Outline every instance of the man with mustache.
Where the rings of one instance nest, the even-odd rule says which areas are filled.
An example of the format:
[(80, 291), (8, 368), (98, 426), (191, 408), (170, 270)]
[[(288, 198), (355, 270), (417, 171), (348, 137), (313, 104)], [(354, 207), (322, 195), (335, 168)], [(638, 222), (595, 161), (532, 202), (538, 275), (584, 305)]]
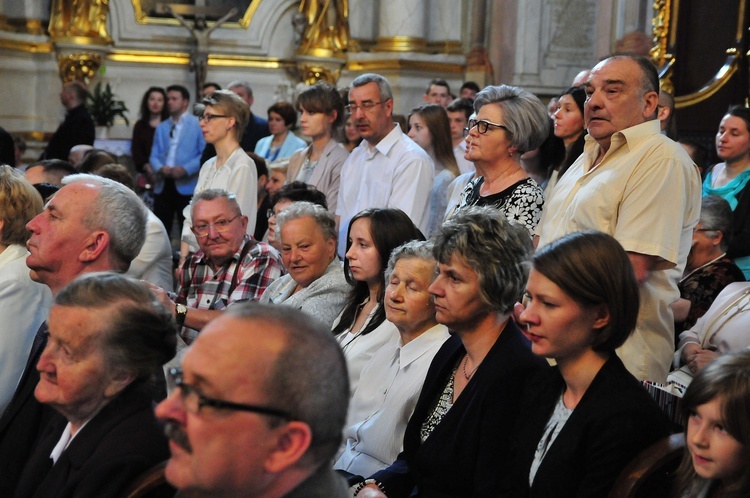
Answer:
[(635, 331), (617, 352), (630, 372), (639, 379), (663, 382), (669, 370), (674, 348), (674, 324), (671, 306), (678, 299), (677, 280), (683, 271), (692, 240), (692, 230), (699, 218), (701, 188), (699, 172), (689, 157), (679, 145), (661, 134), (657, 114), (659, 83), (657, 72), (651, 60), (641, 56), (616, 55), (602, 61), (593, 68), (585, 85), (587, 97), (584, 109), (584, 116), (588, 131), (584, 152), (555, 187), (545, 206), (543, 216), (537, 228), (539, 248), (568, 233), (593, 228), (614, 236), (628, 253), (640, 286), (641, 307)]
[(157, 406), (155, 415), (167, 425), (171, 455), (165, 471), (167, 480), (188, 497), (312, 497), (341, 498), (350, 496), (346, 483), (331, 470), (331, 460), (340, 443), (349, 397), (348, 377), (342, 352), (329, 332), (297, 309), (261, 304), (244, 304), (230, 310), (206, 326), (186, 354), (181, 369), (170, 369), (169, 376), (174, 390), (171, 396)]
[[(123, 185), (97, 176), (80, 174), (67, 176), (63, 180), (64, 186), (47, 202), (44, 211), (26, 224), (32, 235), (27, 244), (30, 253), (26, 261), (32, 279), (48, 286), (54, 296), (80, 274), (100, 271), (125, 272), (142, 247), (146, 231), (146, 209), (136, 194)], [(0, 419), (0, 496), (12, 496), (18, 478), (39, 434), (43, 432), (53, 412), (51, 408), (41, 405), (33, 396), (40, 377), (36, 368), (39, 358), (47, 343), (47, 326), (45, 321), (37, 332), (23, 375), (17, 385), (14, 396)]]
[(369, 73), (355, 78), (351, 85), (347, 108), (363, 141), (351, 154), (342, 167), (336, 213), (339, 232), (338, 252), (342, 258), (346, 249), (347, 228), (352, 217), (366, 208), (398, 208), (405, 212), (424, 234), (429, 232), (430, 197), (434, 182), (434, 164), (425, 151), (401, 131), (400, 127), (392, 120), (394, 102), (390, 83), (381, 75)]

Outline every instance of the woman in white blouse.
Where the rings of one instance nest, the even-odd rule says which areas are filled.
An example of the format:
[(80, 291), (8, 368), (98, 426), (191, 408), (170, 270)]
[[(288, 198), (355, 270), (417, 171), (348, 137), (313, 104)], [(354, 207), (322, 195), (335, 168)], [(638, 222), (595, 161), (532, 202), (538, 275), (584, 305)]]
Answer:
[(345, 438), (343, 451), (333, 467), (356, 475), (368, 476), (389, 466), (402, 450), (404, 433), (417, 401), (429, 367), (436, 353), (449, 336), (448, 328), (436, 321), (435, 306), (428, 288), (436, 276), (435, 270), (437, 263), (433, 255), (433, 244), (428, 241), (411, 241), (395, 249), (391, 255), (386, 273), (385, 308), (386, 318), (399, 330), (399, 340), (388, 343), (379, 349), (362, 370), (358, 387), (352, 397), (344, 432)]
[[(682, 369), (685, 374), (694, 374), (717, 357), (728, 352), (750, 347), (750, 282), (735, 282), (725, 287), (715, 300), (708, 310), (696, 323), (692, 328), (684, 332), (680, 336), (679, 348), (675, 354), (676, 360), (676, 366), (687, 366), (688, 372)], [(687, 380), (682, 378), (683, 384)], [(678, 377), (674, 379), (680, 381)]]
[(47, 316), (53, 300), (48, 286), (32, 281), (29, 275), (29, 269), (25, 264), (28, 253), (25, 245), (30, 234), (25, 227), (30, 220), (43, 210), (42, 198), (33, 186), (11, 167), (7, 165), (0, 165), (0, 320), (3, 324), (0, 330), (0, 415), (4, 410), (13, 394), (25, 367), (26, 361), (36, 332)]
[(379, 348), (388, 342), (397, 340), (398, 332), (395, 326), (386, 320), (383, 302), (385, 288), (384, 271), (392, 250), (409, 240), (424, 240), (424, 236), (403, 211), (396, 209), (367, 209), (353, 217), (348, 227), (346, 253), (344, 268), (347, 281), (354, 286), (348, 297), (347, 302), (342, 312), (333, 325), (333, 331), (341, 345), (347, 362), (351, 392), (357, 387), (361, 371), (365, 364)]
[[(248, 218), (247, 235), (253, 236), (257, 211), (257, 170), (254, 162), (241, 147), (240, 141), (249, 120), (250, 110), (246, 102), (233, 92), (226, 90), (219, 90), (202, 99), (206, 109), (200, 119), (200, 123), (204, 137), (207, 143), (213, 144), (216, 150), (216, 156), (205, 162), (200, 170), (194, 194), (210, 189), (224, 189), (234, 194), (240, 207), (242, 214)], [(192, 222), (191, 216), (192, 208), (190, 204), (182, 211), (185, 218), (182, 230), (181, 256), (184, 258), (188, 253), (198, 249), (197, 241), (191, 230)]]

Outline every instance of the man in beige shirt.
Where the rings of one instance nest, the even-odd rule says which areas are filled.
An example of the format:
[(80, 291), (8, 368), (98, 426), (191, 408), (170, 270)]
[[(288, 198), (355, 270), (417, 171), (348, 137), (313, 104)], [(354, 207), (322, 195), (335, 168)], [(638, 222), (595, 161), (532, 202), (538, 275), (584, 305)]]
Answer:
[(628, 253), (641, 288), (639, 319), (635, 332), (617, 352), (629, 371), (639, 379), (666, 380), (674, 348), (673, 315), (670, 305), (679, 298), (677, 279), (684, 269), (692, 238), (692, 230), (699, 218), (701, 188), (699, 171), (677, 143), (661, 135), (656, 113), (659, 95), (658, 76), (654, 65), (645, 57), (617, 55), (606, 59), (594, 67), (585, 85), (587, 97), (584, 113), (589, 135), (583, 153), (556, 186), (546, 204), (537, 232), (537, 245), (541, 247), (568, 233), (585, 230), (598, 230), (614, 236)]

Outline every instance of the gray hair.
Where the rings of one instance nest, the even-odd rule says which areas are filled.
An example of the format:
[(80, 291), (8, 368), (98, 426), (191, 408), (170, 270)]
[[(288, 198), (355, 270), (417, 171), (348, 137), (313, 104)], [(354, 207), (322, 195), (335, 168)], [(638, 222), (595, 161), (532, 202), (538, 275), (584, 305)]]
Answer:
[(176, 335), (177, 329), (171, 313), (158, 300), (145, 283), (131, 277), (115, 273), (95, 272), (81, 275), (61, 290), (55, 298), (55, 304), (61, 306), (99, 309), (110, 308), (109, 319), (104, 323), (99, 324), (103, 338), (100, 346), (108, 367), (113, 371), (127, 372), (135, 376), (137, 382), (154, 380), (161, 372), (162, 365), (174, 357), (176, 350)]
[(100, 229), (105, 231), (109, 236), (109, 248), (117, 269), (123, 272), (127, 271), (133, 259), (137, 257), (145, 241), (146, 235), (147, 209), (139, 197), (132, 191), (124, 185), (113, 180), (90, 174), (74, 174), (63, 178), (61, 182), (65, 185), (81, 182), (93, 184), (99, 187), (99, 194), (88, 208), (82, 220), (84, 225), (91, 230)]
[(548, 136), (550, 126), (549, 119), (545, 106), (535, 95), (519, 87), (504, 85), (488, 86), (478, 93), (474, 101), (474, 107), (476, 114), (485, 104), (496, 104), (503, 110), (503, 125), (507, 127), (508, 138), (512, 146), (518, 147), (519, 155), (538, 148)]
[(276, 216), (276, 223), (280, 232), (286, 222), (306, 217), (312, 218), (322, 232), (325, 239), (330, 239), (337, 240), (338, 236), (333, 215), (327, 210), (321, 206), (307, 201), (296, 201), (286, 208)]
[[(434, 249), (434, 245), (432, 241), (424, 241), (414, 240), (405, 243), (394, 249), (390, 256), (385, 273), (385, 281), (387, 285), (389, 282), (397, 262), (402, 259), (417, 259), (435, 263), (435, 257), (433, 253)], [(437, 268), (435, 264), (435, 270), (431, 277), (433, 281), (437, 274)]]
[(280, 330), (284, 336), (284, 346), (266, 377), (263, 386), (270, 405), (289, 413), (295, 419), (306, 423), (312, 431), (312, 443), (303, 458), (307, 466), (317, 466), (330, 460), (335, 454), (341, 441), (343, 427), (346, 420), (349, 397), (349, 385), (345, 360), (341, 348), (329, 330), (315, 320), (310, 320), (307, 314), (291, 307), (254, 303), (244, 303), (227, 310), (228, 315), (238, 318), (266, 321), (277, 327), (267, 327), (264, 333), (273, 334)]
[(502, 313), (510, 313), (515, 303), (520, 300), (527, 280), (530, 265), (529, 261), (533, 249), (526, 229), (518, 225), (509, 223), (500, 211), (492, 207), (470, 207), (459, 211), (444, 223), (434, 241), (435, 247), (434, 251), (435, 259), (442, 264), (449, 264), (452, 256), (456, 256), (465, 262), (478, 275), (480, 296), (489, 309)]
[(230, 83), (227, 87), (227, 88), (231, 90), (232, 88), (241, 87), (245, 89), (248, 95), (248, 97), (253, 97), (253, 92), (249, 83), (250, 82), (237, 80)]
[(235, 194), (223, 189), (207, 189), (193, 195), (191, 202), (191, 218), (194, 214), (195, 205), (196, 205), (198, 201), (209, 201), (219, 199), (225, 199), (229, 203), (230, 207), (234, 214), (241, 215), (243, 214), (240, 207)]
[(383, 101), (393, 99), (393, 95), (391, 87), (387, 79), (379, 74), (371, 73), (366, 73), (359, 76), (352, 81), (351, 86), (353, 88), (363, 86), (370, 83), (374, 83), (378, 86), (379, 98)]
[(733, 229), (733, 217), (731, 208), (728, 202), (722, 197), (715, 195), (710, 195), (702, 198), (701, 204), (700, 221), (705, 230), (718, 231), (722, 232), (722, 239), (720, 243), (720, 249), (724, 252), (726, 252), (732, 237)]

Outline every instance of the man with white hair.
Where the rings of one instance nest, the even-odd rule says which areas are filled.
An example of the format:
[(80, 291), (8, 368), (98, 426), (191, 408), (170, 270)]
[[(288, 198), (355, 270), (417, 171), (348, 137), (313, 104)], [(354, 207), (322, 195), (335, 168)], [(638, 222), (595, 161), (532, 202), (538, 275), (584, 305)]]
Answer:
[[(123, 185), (111, 180), (91, 175), (78, 174), (65, 177), (63, 186), (47, 203), (43, 212), (26, 224), (31, 236), (27, 244), (30, 253), (26, 261), (32, 279), (48, 286), (54, 295), (79, 275), (99, 271), (125, 272), (139, 252), (145, 239), (146, 229), (146, 209), (136, 194)], [(50, 419), (51, 409), (38, 404), (32, 395), (39, 380), (39, 373), (35, 368), (47, 341), (47, 326), (45, 322), (37, 332), (25, 369), (10, 403), (0, 419), (0, 491), (0, 496), (11, 496), (16, 482), (34, 444)]]

